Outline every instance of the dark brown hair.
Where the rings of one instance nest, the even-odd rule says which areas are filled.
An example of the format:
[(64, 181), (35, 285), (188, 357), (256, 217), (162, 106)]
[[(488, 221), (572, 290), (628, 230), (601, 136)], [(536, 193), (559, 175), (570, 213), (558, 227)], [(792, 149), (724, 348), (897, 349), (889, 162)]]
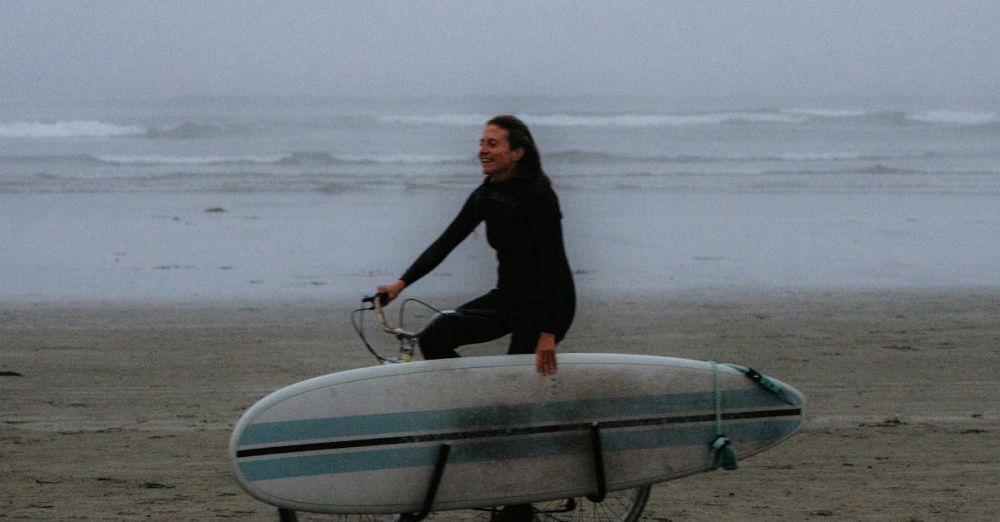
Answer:
[(495, 125), (506, 130), (511, 149), (524, 149), (524, 154), (517, 166), (516, 176), (524, 178), (535, 178), (540, 177), (548, 181), (549, 180), (542, 167), (540, 154), (529, 129), (523, 121), (513, 115), (498, 115), (486, 122), (491, 125)]

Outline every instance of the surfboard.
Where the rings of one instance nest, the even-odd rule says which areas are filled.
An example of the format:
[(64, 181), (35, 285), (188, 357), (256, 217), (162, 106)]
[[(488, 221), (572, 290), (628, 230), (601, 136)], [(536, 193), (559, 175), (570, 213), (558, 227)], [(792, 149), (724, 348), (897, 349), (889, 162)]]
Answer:
[(560, 354), (558, 373), (546, 377), (536, 373), (534, 355), (471, 357), (368, 367), (335, 373), (294, 384), (266, 396), (246, 411), (233, 430), (229, 451), (235, 478), (250, 496), (288, 510), (351, 514), (418, 512), (424, 505), (430, 483), (438, 476), (432, 509), (442, 510), (503, 505), (566, 498), (647, 485), (709, 470), (718, 459), (710, 445), (722, 434), (741, 458), (763, 451), (792, 435), (802, 423), (804, 396), (789, 385), (742, 368), (678, 358), (613, 354)]

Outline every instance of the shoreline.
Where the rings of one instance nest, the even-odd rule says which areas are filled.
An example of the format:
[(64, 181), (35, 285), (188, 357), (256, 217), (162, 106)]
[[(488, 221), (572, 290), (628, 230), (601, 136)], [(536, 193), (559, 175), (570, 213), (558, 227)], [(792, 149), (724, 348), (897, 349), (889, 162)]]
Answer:
[[(0, 233), (16, 247), (0, 251), (0, 263), (8, 277), (0, 282), (0, 301), (34, 302), (163, 300), (172, 302), (351, 299), (397, 277), (451, 219), (468, 193), (464, 188), (444, 187), (428, 190), (388, 186), (369, 191), (338, 193), (170, 193), (0, 194)], [(876, 193), (660, 192), (653, 190), (566, 190), (560, 192), (566, 247), (579, 294), (610, 298), (629, 292), (652, 298), (715, 288), (724, 293), (773, 291), (777, 288), (825, 290), (1000, 286), (1000, 248), (986, 240), (997, 227), (994, 196)], [(480, 228), (462, 243), (413, 291), (422, 297), (488, 290), (496, 278), (496, 257)], [(386, 207), (409, 222), (379, 214)]]
[[(1000, 450), (1000, 409), (992, 396), (1000, 386), (1000, 292), (991, 287), (907, 290), (683, 290), (660, 296), (582, 296), (576, 321), (561, 349), (663, 355), (746, 364), (795, 386), (806, 394), (807, 421), (802, 431), (776, 448), (742, 462), (739, 471), (706, 473), (656, 486), (645, 514), (655, 520), (831, 520), (940, 519), (989, 520), (1000, 508), (994, 493), (1000, 484), (995, 458)], [(161, 303), (150, 302), (0, 303), (1, 371), (0, 439), (4, 448), (4, 472), (0, 477), (0, 519), (201, 519), (211, 517), (273, 521), (274, 509), (245, 495), (230, 476), (225, 453), (231, 427), (248, 406), (273, 389), (321, 374), (374, 364), (350, 327), (347, 314), (353, 302), (335, 299)], [(502, 341), (464, 350), (466, 356), (503, 353)], [(433, 296), (432, 303), (450, 307), (464, 300)]]

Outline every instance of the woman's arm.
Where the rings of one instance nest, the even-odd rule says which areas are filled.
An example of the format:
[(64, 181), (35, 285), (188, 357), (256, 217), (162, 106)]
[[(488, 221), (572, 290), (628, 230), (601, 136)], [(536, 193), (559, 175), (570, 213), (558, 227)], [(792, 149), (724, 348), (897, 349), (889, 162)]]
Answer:
[(397, 281), (390, 284), (378, 286), (377, 290), (388, 294), (387, 304), (396, 298), (407, 286), (411, 285), (438, 266), (459, 243), (472, 232), (481, 220), (475, 211), (475, 201), (478, 194), (478, 189), (469, 197), (456, 217), (440, 236), (422, 253)]
[(538, 261), (544, 287), (540, 289), (542, 301), (538, 313), (542, 331), (536, 349), (536, 370), (543, 375), (555, 373), (557, 369), (556, 349), (557, 345), (555, 333), (561, 328), (562, 308), (567, 300), (564, 294), (573, 284), (565, 279), (571, 276), (568, 272), (561, 228), (561, 213), (555, 193), (548, 186), (536, 193), (529, 203), (532, 217), (529, 234), (533, 242), (532, 249), (538, 256)]

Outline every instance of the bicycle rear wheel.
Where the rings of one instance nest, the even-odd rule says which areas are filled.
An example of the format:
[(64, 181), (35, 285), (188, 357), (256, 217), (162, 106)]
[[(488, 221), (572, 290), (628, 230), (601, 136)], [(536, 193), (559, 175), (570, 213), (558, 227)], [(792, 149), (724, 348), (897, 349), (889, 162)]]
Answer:
[[(609, 492), (603, 501), (595, 503), (585, 497), (581, 497), (534, 503), (535, 519), (542, 522), (633, 522), (638, 521), (649, 498), (651, 486), (644, 486), (638, 488)], [(463, 510), (432, 513), (426, 520), (430, 522), (488, 522), (498, 510), (492, 509), (481, 509), (477, 510)], [(322, 515), (301, 513), (299, 520), (303, 522), (309, 521), (358, 522), (395, 522), (399, 520), (397, 516), (391, 515)]]

